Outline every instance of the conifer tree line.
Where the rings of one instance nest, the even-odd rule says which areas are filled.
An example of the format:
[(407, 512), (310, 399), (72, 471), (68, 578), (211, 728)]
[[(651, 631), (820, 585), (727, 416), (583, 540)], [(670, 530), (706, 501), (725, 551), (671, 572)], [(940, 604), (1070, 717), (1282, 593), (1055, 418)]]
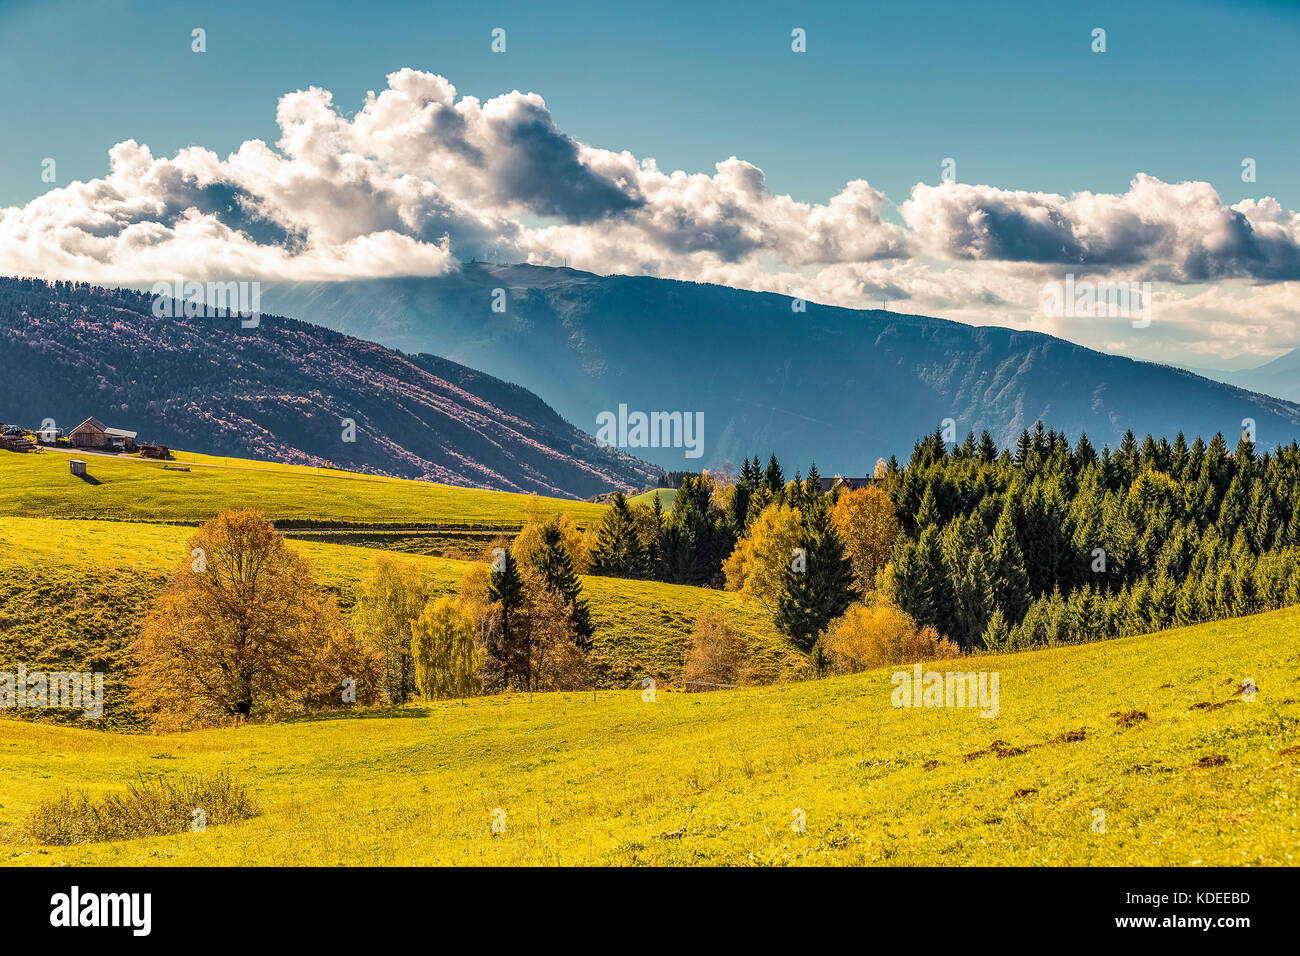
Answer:
[(1300, 602), (1300, 450), (1295, 443), (1261, 456), (1245, 435), (1231, 451), (1220, 433), (1208, 441), (1146, 437), (1140, 444), (1130, 430), (1115, 451), (1097, 451), (1084, 434), (1074, 443), (1041, 423), (1022, 433), (1014, 450), (998, 451), (988, 433), (948, 449), (940, 431), (917, 443), (907, 467), (891, 476), (887, 486), (902, 530), (881, 583), (903, 610), (966, 647), (1015, 648), (1052, 643), (1089, 641), (1244, 615)]
[[(966, 649), (1008, 649), (1143, 633), (1300, 603), (1300, 450), (1295, 443), (1261, 455), (1247, 436), (1230, 449), (1221, 433), (1208, 440), (1125, 436), (1116, 450), (1096, 449), (1084, 434), (1075, 442), (1040, 423), (1021, 434), (1014, 449), (1000, 449), (988, 432), (949, 445), (940, 430), (917, 442), (905, 468), (892, 459), (866, 491), (823, 493), (815, 465), (788, 481), (776, 456), (745, 461), (734, 483), (708, 475), (685, 475), (671, 510), (630, 504), (617, 494), (592, 546), (592, 573), (742, 590), (768, 605), (780, 630), (808, 651), (829, 624), (855, 602), (889, 602), (924, 627)], [(788, 560), (798, 548), (805, 554), (799, 568)]]
[[(762, 594), (779, 629), (804, 650), (810, 650), (828, 624), (846, 611), (858, 591), (853, 568), (831, 514), (836, 497), (823, 493), (816, 465), (811, 465), (806, 479), (800, 472), (789, 482), (774, 454), (764, 466), (758, 458), (745, 461), (735, 482), (706, 474), (684, 474), (670, 510), (665, 514), (658, 495), (654, 495), (650, 506), (630, 505), (622, 494), (614, 494), (610, 510), (596, 532), (591, 558), (591, 573), (699, 586), (725, 587), (730, 575), (737, 589), (744, 589), (745, 568), (729, 572), (726, 565), (741, 548), (769, 547), (758, 568), (749, 573), (766, 573)], [(782, 511), (790, 515), (779, 552), (773, 554), (765, 527), (755, 541), (750, 538), (751, 527), (765, 512)]]

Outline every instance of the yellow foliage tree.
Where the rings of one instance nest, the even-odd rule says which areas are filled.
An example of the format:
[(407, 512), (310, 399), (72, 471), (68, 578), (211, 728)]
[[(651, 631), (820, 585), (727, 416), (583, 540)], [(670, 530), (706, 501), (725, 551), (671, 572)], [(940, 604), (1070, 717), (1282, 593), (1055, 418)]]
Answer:
[(361, 584), (352, 616), (353, 627), (368, 639), (383, 655), (384, 687), (390, 702), (399, 704), (405, 702), (416, 687), (412, 659), (412, 621), (421, 614), (429, 598), (429, 584), (426, 577), (413, 562), (398, 559), (386, 553), (380, 553), (373, 558), (371, 566)]
[(536, 496), (532, 496), (527, 504), (524, 525), (511, 546), (511, 555), (521, 567), (532, 567), (534, 557), (542, 548), (542, 531), (549, 521), (554, 520), (561, 533), (561, 543), (577, 574), (589, 574), (591, 562), (591, 547), (594, 537), (578, 528), (571, 514), (567, 511), (560, 514), (558, 518), (551, 519), (544, 515)]
[(682, 678), (684, 684), (718, 685), (747, 683), (751, 675), (746, 662), (747, 650), (745, 638), (730, 627), (723, 612), (705, 609), (696, 617), (693, 645), (686, 658)]
[(351, 678), (359, 703), (373, 700), (379, 688), (377, 658), (372, 649), (355, 639), (342, 622), (333, 597), (318, 591), (309, 561), (289, 547), (259, 511), (229, 511), (208, 520), (189, 541), (189, 555), (173, 575), (167, 590), (151, 604), (133, 649), (138, 664), (130, 679), (136, 706), (158, 729), (173, 730), (231, 719), (271, 716), (301, 708), (346, 700), (343, 682)]
[(820, 642), (821, 654), (834, 672), (842, 674), (852, 673), (889, 664), (903, 664), (954, 657), (960, 655), (960, 649), (953, 642), (941, 637), (931, 627), (919, 630), (911, 617), (893, 604), (882, 600), (855, 604), (830, 626)]
[(453, 597), (443, 597), (426, 605), (422, 613), (412, 624), (412, 654), (416, 686), (425, 699), (462, 698), (478, 694), (481, 689), (481, 654), (475, 643), (477, 628), (473, 616)]
[(842, 539), (853, 566), (860, 593), (866, 594), (875, 587), (877, 573), (887, 562), (895, 540), (900, 530), (892, 501), (884, 491), (877, 487), (869, 486), (840, 495), (833, 508), (831, 514), (832, 523)]
[(791, 561), (793, 549), (798, 548), (802, 535), (802, 515), (799, 509), (784, 505), (774, 505), (764, 509), (752, 523), (747, 534), (738, 544), (724, 565), (727, 589), (751, 595), (769, 607), (775, 607), (781, 591), (782, 574)]

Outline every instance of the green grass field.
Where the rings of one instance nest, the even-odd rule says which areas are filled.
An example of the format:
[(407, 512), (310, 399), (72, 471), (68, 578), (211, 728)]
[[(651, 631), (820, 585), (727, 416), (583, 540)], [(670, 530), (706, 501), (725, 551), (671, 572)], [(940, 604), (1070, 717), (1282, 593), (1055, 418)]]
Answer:
[[(195, 529), (183, 526), (39, 518), (0, 517), (0, 671), (6, 661), (20, 661), (54, 670), (106, 670), (106, 726), (124, 730), (136, 724), (124, 684), (115, 678), (131, 664), (127, 651), (148, 600), (164, 587), (170, 571), (188, 559), (185, 543)], [(777, 680), (803, 659), (775, 629), (765, 611), (734, 593), (651, 582), (585, 576), (583, 584), (597, 630), (590, 664), (597, 687), (628, 687), (648, 676), (662, 683), (677, 682), (692, 638), (694, 618), (704, 608), (721, 610), (749, 642), (751, 663), (759, 680)], [(321, 585), (335, 592), (345, 612), (354, 603), (357, 587), (377, 552), (373, 549), (302, 541), (290, 542), (311, 560)], [(451, 592), (470, 566), (469, 562), (408, 554), (403, 557), (420, 567), (440, 591)]]
[(671, 510), (677, 494), (676, 489), (655, 489), (631, 497), (627, 500), (633, 504), (641, 504), (652, 508), (654, 496), (658, 495), (662, 509), (666, 512)]
[(249, 507), (261, 510), (272, 520), (317, 523), (521, 526), (530, 501), (538, 501), (544, 514), (571, 513), (579, 527), (600, 519), (605, 505), (482, 490), (300, 466), (177, 453), (172, 466), (191, 467), (190, 472), (163, 470), (163, 463), (138, 458), (86, 457), (89, 482), (69, 473), (68, 459), (78, 456), (49, 450), (36, 454), (0, 454), (0, 515), (33, 516), (197, 523), (226, 508)]
[[(769, 864), (1292, 864), (1300, 838), (1300, 608), (1097, 644), (946, 662), (942, 668), (999, 672), (999, 713), (990, 720), (973, 708), (895, 709), (889, 669), (819, 681), (790, 681), (802, 662), (760, 607), (733, 593), (594, 577), (582, 580), (598, 629), (591, 661), (597, 692), (509, 695), (164, 736), (142, 734), (123, 683), (140, 614), (183, 559), (191, 526), (227, 506), (255, 506), (277, 520), (355, 529), (292, 541), (347, 610), (375, 553), (416, 529), (461, 525), (518, 526), (529, 498), (291, 466), (179, 456), (193, 471), (165, 473), (157, 463), (89, 457), (92, 485), (68, 474), (66, 454), (0, 455), (0, 670), (17, 661), (51, 670), (105, 670), (107, 711), (92, 730), (72, 714), (64, 721), (0, 719), (0, 862), (15, 864)], [(122, 792), (135, 777), (221, 773), (248, 786), (261, 814), (205, 831), (59, 848), (36, 844), (23, 830), (33, 808), (75, 789), (100, 797)], [(695, 617), (704, 608), (720, 609), (747, 638), (751, 663), (767, 686), (696, 695), (675, 691)], [(451, 590), (470, 564), (437, 556), (410, 555), (441, 591)], [(601, 506), (541, 499), (545, 511), (570, 510), (581, 523), (599, 518)], [(631, 688), (648, 675), (660, 683), (653, 703)], [(1253, 702), (1236, 693), (1246, 677), (1260, 687)], [(807, 831), (791, 830), (800, 813)]]
[[(889, 668), (851, 677), (708, 694), (660, 693), (648, 704), (637, 691), (503, 696), (404, 708), (394, 711), (161, 737), (127, 736), (30, 723), (6, 722), (0, 732), (0, 856), (11, 864), (809, 864), (1296, 864), (1300, 826), (1300, 610), (1292, 610), (1079, 647), (967, 659), (961, 666), (1000, 672), (1000, 713), (989, 720), (973, 709), (894, 709)], [(197, 833), (58, 848), (24, 842), (20, 827), (33, 806), (74, 786), (105, 795), (133, 775), (226, 771), (250, 786), (262, 815)], [(1260, 687), (1254, 702), (1240, 701), (1233, 692), (1247, 676)], [(792, 831), (796, 810), (805, 814), (806, 833)]]

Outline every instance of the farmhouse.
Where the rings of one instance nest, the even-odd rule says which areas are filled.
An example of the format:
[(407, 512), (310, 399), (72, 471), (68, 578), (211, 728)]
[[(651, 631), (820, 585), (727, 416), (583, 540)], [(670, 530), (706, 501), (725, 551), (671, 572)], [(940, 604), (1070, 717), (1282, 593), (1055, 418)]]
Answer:
[(73, 445), (80, 447), (101, 448), (114, 451), (135, 451), (136, 432), (107, 427), (103, 422), (92, 416), (71, 430), (68, 436)]
[(820, 482), (822, 493), (828, 493), (837, 488), (846, 491), (850, 491), (868, 487), (873, 484), (874, 479), (869, 477), (862, 477), (856, 478), (837, 475), (831, 478), (821, 477)]

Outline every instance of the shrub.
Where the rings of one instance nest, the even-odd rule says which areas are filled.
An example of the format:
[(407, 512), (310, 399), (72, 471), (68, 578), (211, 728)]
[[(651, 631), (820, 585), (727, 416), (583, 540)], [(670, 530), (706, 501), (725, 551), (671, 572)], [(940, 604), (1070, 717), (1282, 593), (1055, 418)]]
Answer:
[(746, 662), (747, 648), (744, 638), (729, 626), (724, 615), (720, 611), (702, 610), (696, 618), (693, 645), (687, 655), (682, 676), (683, 683), (697, 682), (704, 684), (738, 684), (747, 682), (751, 676)]
[(929, 627), (919, 630), (911, 616), (892, 604), (882, 600), (858, 603), (830, 626), (820, 643), (821, 653), (833, 671), (840, 674), (853, 673), (888, 664), (904, 664), (959, 656), (961, 649)]
[(150, 778), (141, 775), (121, 792), (95, 798), (83, 791), (69, 791), (57, 798), (40, 803), (26, 822), (26, 834), (40, 843), (60, 846), (105, 841), (124, 840), (184, 832), (191, 829), (196, 808), (203, 811), (206, 825), (219, 825), (253, 817), (260, 813), (246, 787), (223, 773), (212, 775), (172, 775)]

